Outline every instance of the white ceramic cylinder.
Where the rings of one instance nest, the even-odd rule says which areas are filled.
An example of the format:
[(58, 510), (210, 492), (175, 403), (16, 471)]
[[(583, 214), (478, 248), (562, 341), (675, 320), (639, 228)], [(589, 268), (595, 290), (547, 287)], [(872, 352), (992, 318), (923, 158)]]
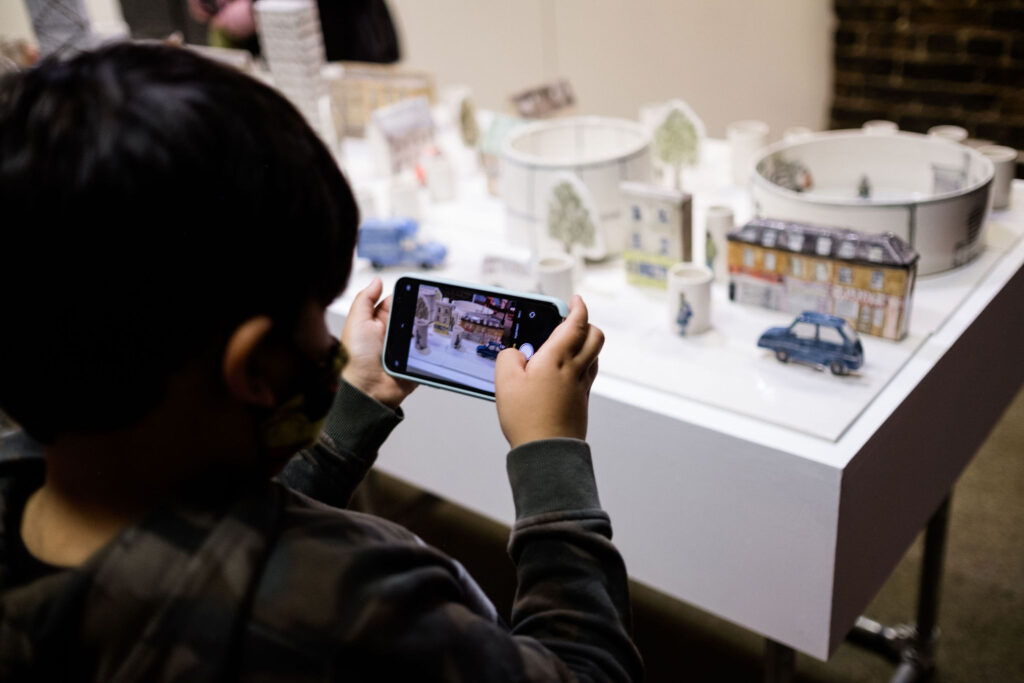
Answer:
[(379, 213), (375, 194), (370, 188), (364, 187), (356, 187), (354, 191), (354, 195), (360, 214), (360, 219), (363, 221), (370, 219), (376, 219), (381, 217)]
[(783, 140), (788, 141), (794, 141), (808, 138), (814, 134), (812, 130), (805, 126), (790, 126), (783, 130)]
[(548, 254), (540, 257), (537, 262), (536, 270), (539, 293), (558, 298), (566, 302), (570, 300), (574, 292), (574, 278), (577, 258), (567, 254)]
[(929, 135), (959, 143), (965, 141), (968, 137), (968, 131), (962, 127), (951, 125), (940, 125), (929, 128), (927, 132)]
[(454, 200), (456, 195), (456, 185), (454, 168), (451, 162), (444, 156), (439, 154), (428, 158), (425, 163), (426, 183), (432, 202), (446, 202)]
[(1010, 202), (1011, 185), (1015, 174), (1015, 168), (1018, 156), (1018, 151), (1010, 147), (997, 145), (981, 146), (976, 150), (992, 161), (994, 166), (994, 175), (992, 187), (992, 209), (1003, 209), (1008, 207)]
[(895, 133), (899, 130), (898, 124), (892, 121), (884, 120), (870, 120), (862, 123), (862, 129), (866, 134), (873, 135), (883, 135)]
[(711, 325), (711, 284), (713, 276), (712, 271), (705, 266), (688, 262), (675, 264), (668, 270), (668, 289), (669, 297), (668, 308), (670, 329), (679, 335), (690, 336), (707, 331)]
[(730, 207), (717, 205), (708, 208), (706, 219), (706, 265), (713, 270), (715, 283), (728, 283), (728, 271), (727, 234), (732, 231), (735, 225), (734, 213)]
[(727, 125), (726, 133), (730, 154), (730, 167), (733, 183), (738, 186), (745, 186), (749, 184), (753, 170), (753, 165), (761, 149), (767, 145), (769, 129), (768, 123), (758, 120), (744, 120), (733, 122)]
[(421, 222), (421, 214), (419, 190), (420, 186), (413, 177), (404, 174), (392, 179), (390, 185), (390, 201), (391, 215), (395, 217), (408, 217)]

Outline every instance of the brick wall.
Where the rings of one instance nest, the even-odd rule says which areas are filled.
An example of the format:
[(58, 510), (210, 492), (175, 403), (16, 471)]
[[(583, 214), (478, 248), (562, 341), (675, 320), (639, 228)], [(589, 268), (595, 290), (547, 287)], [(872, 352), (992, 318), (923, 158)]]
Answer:
[[(966, 128), (973, 137), (1024, 150), (1024, 0), (833, 0), (837, 21), (834, 56), (835, 76), (831, 128), (856, 128), (869, 119), (895, 120), (903, 130), (923, 132), (933, 125), (952, 124)], [(1018, 158), (1017, 177), (1024, 177), (1024, 160)]]

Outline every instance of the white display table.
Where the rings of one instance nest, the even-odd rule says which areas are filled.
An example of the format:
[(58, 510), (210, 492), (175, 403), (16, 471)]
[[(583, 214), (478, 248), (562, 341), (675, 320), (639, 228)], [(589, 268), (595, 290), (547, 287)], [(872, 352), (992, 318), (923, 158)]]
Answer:
[[(792, 316), (729, 303), (723, 285), (715, 285), (712, 333), (688, 340), (671, 335), (664, 296), (627, 287), (621, 262), (590, 268), (580, 290), (608, 339), (592, 394), (589, 435), (603, 504), (612, 516), (617, 544), (634, 579), (816, 658), (827, 660), (942, 501), (1024, 378), (1021, 346), (1024, 327), (1024, 184), (1015, 180), (1013, 210), (991, 215), (985, 255), (960, 271), (919, 279), (909, 339), (898, 344), (865, 339), (866, 366), (858, 377), (837, 377), (805, 366), (781, 364), (754, 344), (761, 330), (790, 321)], [(407, 417), (383, 448), (377, 468), (503, 523), (513, 522), (513, 507), (504, 469), (505, 445), (492, 403), (422, 387), (405, 404)], [(484, 192), (482, 179), (464, 175), (458, 201), (427, 208), (422, 235), (450, 246), (448, 265), (438, 274), (477, 281), (482, 255), (504, 249), (502, 204)], [(711, 145), (708, 166), (690, 175), (687, 189), (694, 191), (694, 245), (703, 245), (704, 212), (710, 204), (730, 203), (740, 221), (750, 216), (747, 193), (726, 187), (722, 147)], [(329, 326), (339, 332), (353, 294), (377, 273), (359, 261), (345, 296), (329, 308)], [(362, 180), (358, 147), (347, 155), (354, 184), (383, 193), (381, 181)], [(384, 271), (385, 287), (390, 287), (401, 271)]]

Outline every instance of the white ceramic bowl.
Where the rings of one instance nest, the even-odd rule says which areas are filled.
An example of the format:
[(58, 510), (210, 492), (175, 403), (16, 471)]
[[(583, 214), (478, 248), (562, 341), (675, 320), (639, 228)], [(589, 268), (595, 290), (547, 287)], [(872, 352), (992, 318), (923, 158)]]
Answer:
[(547, 235), (548, 204), (553, 186), (569, 178), (582, 197), (582, 203), (592, 215), (596, 229), (594, 244), (581, 250), (582, 255), (589, 259), (601, 259), (623, 250), (625, 241), (625, 224), (619, 184), (623, 180), (650, 181), (650, 133), (634, 121), (603, 117), (571, 117), (525, 125), (513, 130), (503, 143), (501, 169), (501, 192), (506, 208), (508, 235), (513, 244), (527, 246), (536, 254), (562, 249), (561, 245)]
[(874, 233), (892, 232), (906, 241), (920, 254), (919, 274), (942, 272), (970, 261), (981, 251), (994, 164), (980, 153), (965, 146), (931, 136), (902, 132), (877, 137), (857, 130), (818, 133), (806, 139), (777, 143), (765, 149), (757, 163), (751, 188), (758, 216), (839, 227)]

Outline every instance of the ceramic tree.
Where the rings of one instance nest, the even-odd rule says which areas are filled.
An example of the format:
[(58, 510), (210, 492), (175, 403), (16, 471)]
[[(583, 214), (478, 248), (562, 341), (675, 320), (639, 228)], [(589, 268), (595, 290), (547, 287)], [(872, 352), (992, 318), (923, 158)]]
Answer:
[(576, 188), (568, 181), (563, 181), (556, 184), (552, 191), (548, 207), (548, 232), (551, 237), (561, 243), (567, 253), (572, 254), (574, 245), (589, 247), (594, 245), (596, 231), (592, 216)]
[(459, 111), (459, 126), (461, 138), (467, 147), (475, 147), (480, 137), (480, 130), (477, 122), (475, 106), (470, 98), (466, 97), (461, 100)]
[(672, 106), (662, 122), (654, 131), (652, 150), (656, 159), (672, 168), (673, 186), (676, 190), (681, 188), (681, 172), (683, 167), (696, 165), (699, 159), (699, 135), (697, 125), (682, 107)]

